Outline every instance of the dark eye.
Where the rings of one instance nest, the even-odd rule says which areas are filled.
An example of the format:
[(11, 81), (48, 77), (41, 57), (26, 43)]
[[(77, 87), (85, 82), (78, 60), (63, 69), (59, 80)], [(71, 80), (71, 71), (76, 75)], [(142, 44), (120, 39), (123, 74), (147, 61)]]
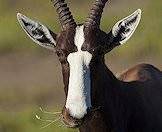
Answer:
[(98, 47), (97, 47), (92, 50), (92, 54), (95, 55), (99, 55), (103, 54), (102, 47), (100, 46)]
[(57, 50), (56, 52), (59, 58), (59, 60), (61, 63), (62, 64), (66, 64), (67, 62), (67, 57), (68, 55), (66, 51), (62, 50)]
[(62, 51), (58, 51), (56, 52), (59, 57), (62, 56), (63, 56), (63, 52)]
[(56, 53), (59, 57), (63, 56), (67, 57), (68, 55), (68, 51), (64, 50), (57, 50)]

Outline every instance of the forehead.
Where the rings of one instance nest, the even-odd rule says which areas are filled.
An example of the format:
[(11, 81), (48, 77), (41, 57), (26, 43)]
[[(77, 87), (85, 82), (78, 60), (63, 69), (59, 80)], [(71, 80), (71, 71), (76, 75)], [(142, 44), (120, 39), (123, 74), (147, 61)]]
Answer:
[(75, 34), (74, 39), (74, 43), (77, 48), (78, 51), (81, 51), (83, 45), (85, 41), (84, 28), (83, 24), (82, 26), (78, 26), (77, 25)]
[(70, 29), (66, 31), (61, 32), (59, 36), (58, 35), (57, 43), (57, 47), (64, 50), (78, 51), (85, 50), (83, 51), (88, 51), (90, 49), (94, 48), (98, 43), (97, 39), (98, 39), (96, 35), (98, 33), (94, 32), (87, 32), (85, 29), (84, 25), (78, 25), (78, 26), (72, 29)]

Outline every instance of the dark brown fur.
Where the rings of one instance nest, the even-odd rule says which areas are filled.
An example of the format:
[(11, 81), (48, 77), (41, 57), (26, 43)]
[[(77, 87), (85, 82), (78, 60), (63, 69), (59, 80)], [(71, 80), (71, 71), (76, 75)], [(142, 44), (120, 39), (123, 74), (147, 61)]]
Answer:
[[(148, 74), (149, 74), (148, 78), (144, 81), (139, 80), (128, 82), (124, 82), (119, 80), (106, 68), (105, 64), (99, 64), (92, 67), (92, 96), (93, 107), (101, 107), (101, 109), (94, 113), (91, 119), (84, 123), (84, 124), (80, 129), (81, 132), (147, 132), (158, 132), (162, 130), (162, 101), (162, 73), (152, 66), (146, 64), (138, 65), (133, 69), (140, 72), (147, 69)], [(133, 77), (132, 80), (136, 80)], [(144, 77), (147, 78), (147, 76)]]
[[(91, 72), (91, 86), (92, 95), (91, 93), (92, 108), (89, 113), (84, 119), (80, 120), (75, 119), (70, 116), (68, 110), (64, 108), (63, 111), (63, 120), (74, 123), (79, 121), (80, 127), (80, 132), (147, 132), (158, 132), (162, 130), (162, 92), (162, 73), (156, 68), (151, 65), (145, 64), (138, 65), (121, 75), (119, 79), (117, 79), (105, 64), (104, 57), (105, 49), (103, 45), (100, 45), (99, 41), (103, 39), (96, 35), (101, 31), (96, 32), (92, 34), (91, 32), (85, 34), (86, 41), (83, 45), (82, 49), (90, 52), (93, 56), (90, 66)], [(71, 52), (75, 52), (76, 47), (74, 45), (74, 39), (75, 30), (70, 31), (61, 33), (57, 41), (56, 53), (59, 55), (60, 61), (62, 65), (63, 77), (65, 88), (65, 92), (67, 96), (68, 87), (69, 73), (70, 70), (67, 60), (67, 55)], [(110, 46), (105, 50), (109, 51), (113, 48)]]
[[(133, 22), (137, 20), (137, 16), (133, 19), (124, 25), (118, 25), (118, 30), (114, 36), (111, 30), (108, 34), (100, 30), (99, 27), (103, 9), (105, 5), (108, 0), (96, 0), (96, 1), (91, 10), (90, 15), (87, 20), (84, 24), (84, 36), (85, 40), (82, 46), (82, 51), (86, 51), (92, 54), (92, 59), (90, 63), (91, 85), (91, 99), (92, 107), (87, 110), (88, 112), (83, 119), (76, 119), (73, 117), (71, 117), (69, 110), (63, 107), (62, 115), (64, 123), (69, 127), (79, 127), (80, 132), (162, 132), (162, 72), (158, 70), (158, 69), (151, 65), (145, 64), (138, 65), (128, 70), (124, 73), (117, 79), (105, 64), (104, 56), (114, 48), (120, 45), (120, 42), (124, 40), (127, 36), (122, 37), (129, 32), (127, 25), (133, 24)], [(59, 17), (59, 19), (63, 29), (60, 34), (57, 35), (50, 30), (50, 34), (47, 32), (49, 36), (53, 36), (54, 42), (49, 39), (41, 28), (29, 22), (25, 25), (26, 23), (24, 22), (23, 26), (29, 26), (31, 27), (27, 30), (31, 30), (29, 35), (33, 35), (33, 39), (37, 41), (41, 42), (40, 46), (46, 47), (51, 44), (55, 50), (61, 64), (62, 68), (63, 79), (65, 92), (67, 97), (68, 91), (69, 79), (70, 73), (70, 69), (69, 64), (67, 60), (68, 55), (71, 53), (77, 52), (77, 48), (74, 43), (74, 40), (76, 28), (76, 24), (64, 0), (54, 0), (54, 6), (56, 7)], [(18, 19), (22, 23), (24, 19), (21, 19), (22, 15), (18, 14)], [(37, 39), (36, 35), (38, 35), (40, 39)]]

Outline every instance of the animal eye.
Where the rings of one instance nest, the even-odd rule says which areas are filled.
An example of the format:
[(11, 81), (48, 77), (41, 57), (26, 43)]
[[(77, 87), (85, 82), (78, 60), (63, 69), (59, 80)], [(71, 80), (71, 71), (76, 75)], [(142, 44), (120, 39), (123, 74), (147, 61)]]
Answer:
[(60, 56), (63, 54), (61, 52), (57, 52), (57, 55)]
[(58, 55), (60, 63), (63, 64), (67, 64), (67, 52), (63, 50), (59, 50), (57, 51), (56, 52), (57, 56)]
[(59, 57), (64, 55), (62, 51), (60, 50), (55, 53), (59, 56)]
[(56, 54), (60, 57), (62, 56), (67, 57), (68, 56), (68, 52), (64, 50), (59, 50), (55, 52), (57, 53)]
[(103, 54), (102, 48), (100, 46), (98, 47), (93, 49), (92, 51), (94, 55), (98, 55)]

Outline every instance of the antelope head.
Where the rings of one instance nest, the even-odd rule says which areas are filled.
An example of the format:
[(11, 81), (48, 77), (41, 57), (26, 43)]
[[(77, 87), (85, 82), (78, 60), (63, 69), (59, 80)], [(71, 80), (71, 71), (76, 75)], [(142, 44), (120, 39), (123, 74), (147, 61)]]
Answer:
[(41, 46), (54, 51), (57, 55), (61, 64), (62, 68), (63, 79), (66, 98), (65, 106), (64, 106), (62, 114), (64, 123), (70, 127), (78, 127), (82, 124), (84, 119), (88, 113), (88, 111), (92, 109), (93, 105), (91, 96), (92, 96), (91, 90), (93, 89), (91, 85), (92, 84), (91, 75), (91, 69), (95, 65), (100, 65), (104, 60), (104, 55), (109, 52), (115, 47), (125, 43), (132, 35), (137, 27), (140, 21), (141, 15), (141, 10), (139, 9), (132, 14), (116, 23), (110, 32), (108, 34), (100, 29), (100, 24), (102, 13), (106, 3), (109, 0), (96, 0), (93, 5), (90, 12), (89, 16), (83, 24), (76, 24), (67, 5), (64, 0), (53, 0), (52, 2), (58, 14), (60, 23), (61, 23), (62, 31), (58, 34), (53, 32), (44, 25), (39, 22), (32, 20), (25, 16), (19, 13), (17, 15), (18, 20), (21, 26), (30, 38), (36, 43)]

